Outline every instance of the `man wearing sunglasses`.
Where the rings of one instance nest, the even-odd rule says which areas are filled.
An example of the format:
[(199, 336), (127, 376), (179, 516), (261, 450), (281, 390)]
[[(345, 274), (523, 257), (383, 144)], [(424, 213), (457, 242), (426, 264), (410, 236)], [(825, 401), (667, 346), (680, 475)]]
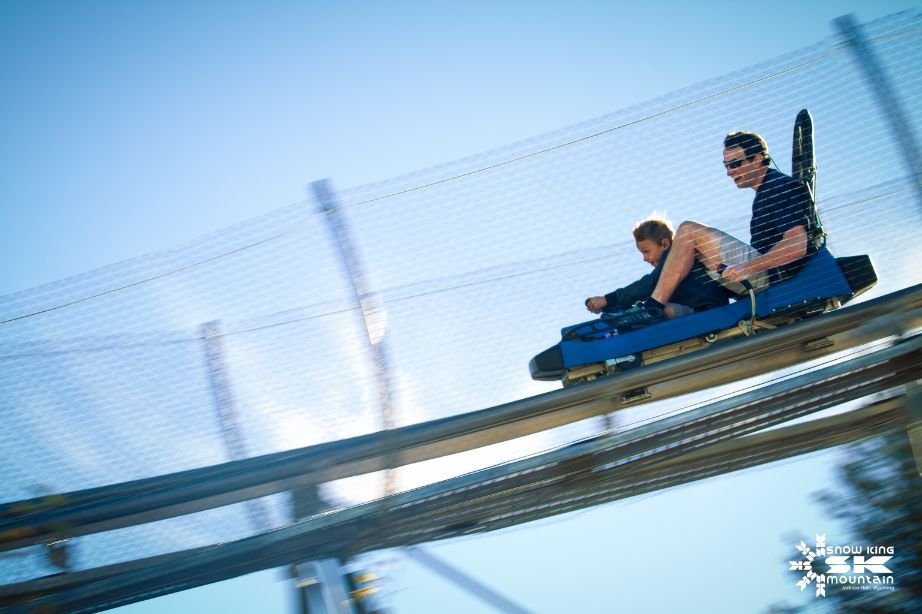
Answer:
[(650, 297), (637, 303), (637, 309), (663, 309), (679, 284), (689, 273), (697, 258), (707, 268), (709, 276), (739, 295), (747, 292), (741, 282), (747, 280), (757, 292), (792, 276), (800, 269), (807, 254), (807, 214), (811, 197), (804, 184), (768, 166), (771, 161), (766, 143), (759, 134), (752, 132), (732, 132), (724, 140), (723, 162), (727, 174), (740, 189), (751, 188), (756, 192), (752, 207), (751, 244), (747, 244), (717, 229), (692, 221), (683, 222), (676, 231), (671, 251), (663, 267), (657, 284)]

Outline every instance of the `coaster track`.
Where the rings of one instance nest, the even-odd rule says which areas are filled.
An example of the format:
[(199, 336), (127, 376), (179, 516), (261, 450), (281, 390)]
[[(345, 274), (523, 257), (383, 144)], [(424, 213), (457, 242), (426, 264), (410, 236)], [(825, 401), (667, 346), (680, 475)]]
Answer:
[[(198, 511), (295, 487), (382, 469), (385, 457), (397, 458), (401, 465), (479, 447), (626, 407), (625, 395), (642, 388), (648, 391), (643, 403), (729, 382), (887, 338), (896, 339), (891, 346), (620, 433), (605, 435), (549, 452), (310, 519), (268, 533), (228, 543), (45, 578), (0, 587), (0, 605), (31, 611), (95, 611), (298, 561), (334, 557), (346, 558), (368, 551), (490, 531), (836, 445), (909, 425), (900, 387), (922, 377), (922, 336), (913, 333), (922, 325), (922, 287), (918, 286), (774, 331), (734, 341), (614, 377), (467, 414), (362, 437), (150, 479), (9, 504), (0, 509), (0, 543), (6, 551), (65, 537), (102, 531)], [(753, 434), (799, 417), (877, 393), (888, 395), (888, 400), (839, 416)]]

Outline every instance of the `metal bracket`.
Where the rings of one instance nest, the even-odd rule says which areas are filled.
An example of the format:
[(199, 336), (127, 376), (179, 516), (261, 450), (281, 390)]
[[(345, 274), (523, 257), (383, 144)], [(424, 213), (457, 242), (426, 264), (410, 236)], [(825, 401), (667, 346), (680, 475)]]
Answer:
[(917, 470), (920, 476), (922, 476), (922, 380), (917, 380), (906, 385), (906, 400), (905, 405), (909, 420), (906, 429), (915, 461)]
[(295, 578), (295, 585), (298, 591), (300, 610), (303, 614), (354, 614), (351, 598), (345, 580), (345, 573), (336, 559), (324, 559), (324, 560), (301, 563), (292, 566), (292, 573)]

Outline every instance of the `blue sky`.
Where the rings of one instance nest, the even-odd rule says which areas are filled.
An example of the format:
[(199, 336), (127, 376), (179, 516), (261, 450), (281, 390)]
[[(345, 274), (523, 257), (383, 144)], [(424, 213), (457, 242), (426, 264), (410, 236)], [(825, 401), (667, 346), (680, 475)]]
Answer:
[[(862, 21), (920, 5), (916, 2), (782, 2), (764, 4), (729, 2), (470, 2), (466, 3), (356, 2), (8, 2), (0, 6), (0, 49), (8, 60), (1, 69), (6, 88), (0, 106), (5, 138), (0, 143), (4, 180), (0, 186), (2, 296), (130, 258), (183, 245), (201, 236), (304, 199), (306, 183), (328, 176), (345, 189), (457, 159), (587, 120), (800, 48), (834, 34), (829, 20), (852, 11)], [(779, 527), (834, 527), (809, 499), (835, 454), (783, 464), (506, 532), (431, 546), (434, 552), (537, 611), (605, 611), (616, 604), (629, 611), (678, 609), (690, 594), (706, 596), (718, 611), (743, 611), (799, 596), (782, 574), (742, 584), (738, 575), (726, 587), (725, 571), (670, 577), (669, 585), (685, 589), (666, 591), (643, 570), (706, 548), (729, 549), (727, 519), (747, 519), (744, 526), (764, 528), (745, 536), (747, 556), (758, 556), (753, 574), (770, 574), (788, 554)], [(290, 595), (278, 572), (268, 573), (124, 608), (125, 612), (228, 611), (285, 611)], [(392, 568), (391, 599), (398, 612), (479, 611), (467, 595), (397, 554), (384, 552), (379, 559), (400, 561)], [(590, 556), (573, 546), (591, 537), (595, 546)], [(747, 35), (729, 34), (742, 26)]]
[[(302, 199), (306, 182), (329, 176), (346, 188), (441, 163), (573, 124), (758, 62), (832, 35), (829, 19), (854, 11), (862, 21), (917, 5), (912, 2), (777, 2), (762, 6), (737, 3), (519, 2), (428, 3), (198, 2), (188, 3), (46, 2), (4, 4), (2, 22), (5, 82), (14, 85), (0, 103), (7, 135), (0, 150), (6, 178), (0, 190), (3, 228), (16, 228), (1, 247), (5, 262), (16, 263), (0, 281), (0, 293), (18, 290), (177, 244)], [(753, 33), (749, 40), (731, 41), (727, 31), (742, 24)]]

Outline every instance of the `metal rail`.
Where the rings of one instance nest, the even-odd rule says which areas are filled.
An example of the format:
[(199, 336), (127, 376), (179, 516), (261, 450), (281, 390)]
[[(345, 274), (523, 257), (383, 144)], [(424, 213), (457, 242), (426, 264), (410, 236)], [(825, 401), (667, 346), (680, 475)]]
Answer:
[(527, 459), (510, 463), (390, 497), (387, 506), (376, 502), (317, 517), (277, 531), (226, 544), (54, 578), (42, 579), (0, 589), (0, 604), (28, 604), (29, 610), (40, 607), (70, 611), (94, 611), (308, 558), (344, 557), (368, 550), (416, 543), (495, 529), (705, 477), (876, 434), (905, 423), (901, 401), (888, 401), (862, 411), (746, 437), (739, 436), (883, 390), (893, 390), (922, 376), (922, 336), (917, 335), (894, 346), (619, 434), (595, 438)]
[[(0, 551), (139, 524), (218, 507), (300, 487), (385, 469), (390, 457), (404, 465), (477, 448), (553, 428), (627, 407), (713, 387), (800, 363), (891, 336), (922, 326), (922, 284), (864, 303), (748, 338), (728, 341), (699, 352), (674, 358), (620, 375), (486, 409), (409, 426), (385, 434), (377, 433), (153, 478), (11, 503), (0, 507)], [(649, 393), (642, 401), (633, 401), (630, 393), (644, 388)]]
[[(905, 399), (898, 396), (873, 403), (868, 406), (843, 414), (733, 439), (660, 463), (607, 492), (583, 497), (587, 507), (631, 497), (728, 473), (885, 434), (907, 426)], [(151, 569), (158, 565), (208, 551), (212, 547), (201, 547), (183, 551), (90, 569), (68, 574), (60, 574), (0, 588), (0, 605), (7, 605), (57, 593), (66, 589), (90, 584), (105, 579)], [(582, 454), (579, 448), (596, 440), (573, 444), (574, 456)]]

